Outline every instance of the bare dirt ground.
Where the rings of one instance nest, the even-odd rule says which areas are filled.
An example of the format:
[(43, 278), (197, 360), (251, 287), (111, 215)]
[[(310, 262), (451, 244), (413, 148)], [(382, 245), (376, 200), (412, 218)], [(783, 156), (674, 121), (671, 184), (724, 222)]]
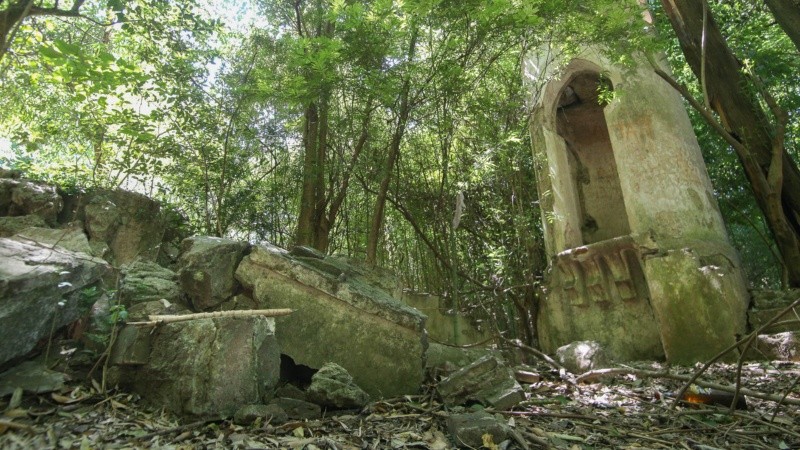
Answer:
[[(587, 384), (544, 365), (538, 368), (542, 380), (527, 386), (528, 400), (507, 412), (492, 412), (512, 430), (502, 441), (491, 435), (483, 435), (484, 448), (493, 449), (663, 449), (800, 449), (800, 363), (764, 362), (743, 365), (740, 386), (746, 394), (747, 409), (733, 410), (722, 407), (680, 404), (673, 408), (674, 395), (697, 368), (665, 367), (658, 364), (642, 363), (624, 367), (610, 375), (590, 377)], [(277, 448), (286, 449), (432, 449), (471, 448), (455, 441), (448, 427), (448, 416), (476, 409), (446, 408), (438, 401), (434, 385), (427, 386), (425, 394), (375, 402), (360, 411), (333, 412), (318, 420), (273, 424), (266, 418), (244, 428), (228, 420), (202, 420), (176, 417), (163, 411), (146, 408), (132, 395), (121, 392), (99, 393), (97, 383), (75, 381), (61, 392), (36, 395), (26, 394), (17, 406), (8, 398), (0, 400), (0, 449), (71, 449), (142, 448), (182, 449), (205, 448), (233, 449)], [(697, 384), (735, 385), (736, 365), (715, 364), (698, 379)]]

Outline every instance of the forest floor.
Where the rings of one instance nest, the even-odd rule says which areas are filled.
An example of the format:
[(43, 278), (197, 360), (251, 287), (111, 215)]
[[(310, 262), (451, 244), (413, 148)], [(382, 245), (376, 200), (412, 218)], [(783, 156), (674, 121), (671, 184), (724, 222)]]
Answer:
[[(671, 408), (675, 393), (686, 383), (678, 378), (692, 375), (697, 368), (663, 367), (658, 364), (642, 363), (629, 366), (609, 376), (593, 377), (590, 383), (583, 383), (543, 365), (538, 367), (541, 381), (527, 386), (529, 399), (507, 412), (496, 412), (495, 416), (510, 427), (508, 438), (500, 442), (484, 438), (484, 449), (590, 449), (599, 448), (626, 449), (800, 449), (800, 363), (763, 362), (743, 365), (740, 386), (752, 394), (770, 399), (746, 395), (747, 409), (731, 411), (727, 408), (702, 405), (681, 405)], [(19, 405), (8, 405), (8, 398), (0, 401), (0, 410), (5, 409), (4, 416), (0, 417), (0, 449), (58, 449), (151, 448), (174, 449), (207, 448), (230, 449), (234, 448), (329, 449), (432, 449), (469, 448), (455, 443), (447, 425), (449, 416), (467, 411), (463, 408), (446, 408), (436, 400), (435, 385), (427, 386), (427, 394), (374, 402), (361, 411), (335, 412), (321, 419), (273, 425), (266, 421), (243, 427), (226, 420), (181, 419), (166, 412), (143, 407), (135, 396), (124, 392), (99, 393), (97, 383), (75, 383), (61, 392), (24, 396)], [(736, 375), (736, 365), (715, 364), (698, 378), (698, 383), (732, 385)]]

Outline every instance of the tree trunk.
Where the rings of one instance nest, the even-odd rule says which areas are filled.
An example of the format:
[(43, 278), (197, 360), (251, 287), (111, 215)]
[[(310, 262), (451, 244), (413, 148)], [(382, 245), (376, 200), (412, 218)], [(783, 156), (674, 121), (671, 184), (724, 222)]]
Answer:
[(407, 60), (407, 72), (401, 88), (399, 103), (400, 107), (395, 128), (389, 147), (389, 154), (384, 169), (383, 177), (377, 195), (367, 242), (366, 259), (367, 265), (375, 265), (377, 261), (377, 248), (382, 236), (382, 230), (385, 211), (386, 198), (393, 170), (398, 157), (410, 110), (409, 94), (412, 74), (411, 65), (415, 54), (418, 32), (416, 26), (413, 22), (410, 26), (414, 27), (411, 31)]
[[(774, 126), (757, 98), (745, 89), (753, 83), (742, 74), (740, 64), (731, 51), (715, 22), (705, 0), (661, 0), (665, 11), (677, 36), (687, 61), (698, 78), (706, 96), (708, 106), (718, 114), (725, 133), (737, 143), (741, 143), (741, 150), (737, 154), (760, 207), (782, 255), (784, 267), (788, 272), (790, 285), (800, 288), (800, 264), (797, 260), (800, 231), (800, 171), (783, 146), (782, 125)], [(770, 104), (770, 100), (766, 92), (764, 101)], [(776, 121), (781, 122), (774, 110)], [(705, 29), (705, 45), (702, 39)]]
[(321, 251), (325, 252), (328, 248), (330, 240), (330, 231), (336, 220), (341, 207), (346, 197), (353, 171), (356, 164), (369, 136), (369, 126), (373, 109), (372, 105), (374, 101), (370, 98), (367, 103), (361, 125), (361, 132), (359, 138), (354, 147), (351, 158), (344, 172), (342, 181), (335, 196), (332, 196), (327, 212), (323, 211), (323, 215), (320, 221), (316, 248)]
[(778, 24), (790, 38), (796, 47), (800, 52), (800, 1), (796, 0), (765, 0), (765, 3), (772, 12)]
[[(314, 247), (321, 251), (325, 251), (327, 246), (327, 239), (320, 239), (321, 225), (324, 218), (327, 200), (326, 195), (326, 172), (327, 144), (329, 129), (329, 105), (331, 93), (331, 86), (323, 86), (318, 97), (307, 105), (304, 112), (304, 120), (303, 145), (304, 149), (303, 180), (297, 231), (294, 244)], [(332, 38), (336, 27), (332, 22), (319, 22), (316, 28), (316, 36)], [(297, 13), (297, 27), (299, 36), (303, 36), (302, 16), (298, 2), (294, 5)], [(322, 2), (317, 2), (318, 20), (323, 21)], [(316, 76), (314, 72), (303, 74), (308, 78)]]
[(33, 2), (32, 0), (20, 0), (16, 2), (9, 4), (6, 9), (0, 12), (0, 61), (5, 54), (10, 43), (11, 32), (18, 23), (28, 15)]

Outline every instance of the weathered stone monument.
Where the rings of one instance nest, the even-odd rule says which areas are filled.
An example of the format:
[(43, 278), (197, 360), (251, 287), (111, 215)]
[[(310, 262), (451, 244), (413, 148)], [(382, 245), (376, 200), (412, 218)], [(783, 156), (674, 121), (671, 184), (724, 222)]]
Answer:
[(606, 346), (611, 357), (622, 360), (666, 357), (671, 362), (693, 362), (710, 357), (734, 342), (736, 335), (745, 332), (748, 296), (738, 257), (729, 243), (695, 135), (679, 95), (655, 73), (646, 60), (634, 68), (618, 68), (593, 49), (563, 61), (548, 48), (527, 58), (525, 76), (532, 88), (532, 141), (550, 272), (538, 317), (538, 333), (543, 350), (551, 352), (568, 342), (593, 339)]

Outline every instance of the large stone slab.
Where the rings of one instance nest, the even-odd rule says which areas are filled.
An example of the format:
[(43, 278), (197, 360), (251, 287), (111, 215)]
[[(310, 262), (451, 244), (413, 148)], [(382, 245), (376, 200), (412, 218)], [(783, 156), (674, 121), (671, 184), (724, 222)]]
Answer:
[(381, 288), (365, 283), (358, 270), (334, 258), (295, 257), (280, 249), (270, 246), (256, 246), (250, 254), (243, 259), (236, 272), (237, 278), (263, 308), (290, 308), (296, 311), (292, 314), (278, 319), (278, 339), (282, 352), (289, 356), (298, 364), (320, 369), (327, 362), (335, 362), (344, 368), (353, 376), (355, 383), (374, 398), (388, 397), (417, 392), (423, 380), (425, 350), (427, 346), (424, 315), (398, 301)]
[(116, 380), (120, 385), (141, 395), (146, 402), (179, 414), (230, 417), (243, 405), (260, 403), (264, 395), (273, 390), (278, 382), (281, 361), (275, 338), (275, 319), (262, 317), (201, 319), (163, 325), (154, 329), (128, 326), (123, 329), (114, 348), (111, 361), (117, 368)]
[(98, 296), (102, 276), (111, 269), (105, 261), (58, 247), (51, 247), (30, 242), (22, 242), (6, 238), (0, 238), (0, 364), (27, 353), (35, 346), (38, 340), (48, 336), (51, 331), (74, 321), (87, 313)]

